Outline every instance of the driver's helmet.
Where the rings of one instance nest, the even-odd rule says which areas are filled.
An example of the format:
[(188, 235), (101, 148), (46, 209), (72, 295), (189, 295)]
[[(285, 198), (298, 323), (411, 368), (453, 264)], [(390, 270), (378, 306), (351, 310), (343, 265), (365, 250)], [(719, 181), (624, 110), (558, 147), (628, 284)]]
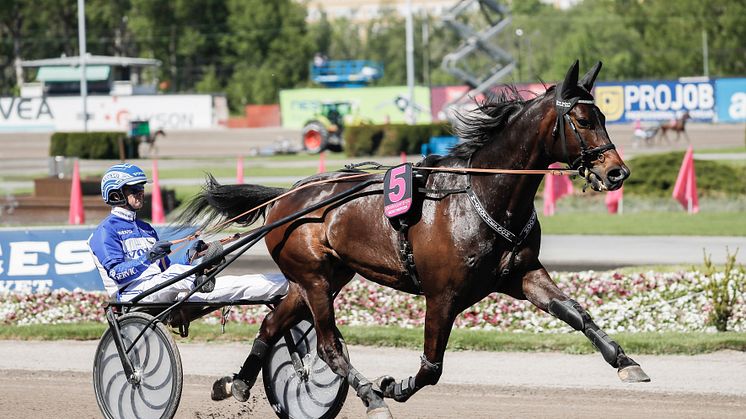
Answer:
[(101, 192), (103, 200), (109, 205), (124, 205), (127, 201), (122, 189), (126, 185), (133, 185), (144, 184), (148, 181), (147, 177), (142, 169), (132, 164), (118, 164), (109, 168), (102, 177), (101, 184)]

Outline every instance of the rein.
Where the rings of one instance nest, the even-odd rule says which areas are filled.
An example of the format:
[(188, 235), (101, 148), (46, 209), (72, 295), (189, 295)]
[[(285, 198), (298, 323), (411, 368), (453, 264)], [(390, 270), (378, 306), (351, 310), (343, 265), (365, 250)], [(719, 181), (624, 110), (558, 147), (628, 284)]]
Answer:
[[(331, 178), (307, 183), (299, 187), (291, 189), (284, 193), (266, 202), (248, 210), (230, 219), (224, 221), (213, 227), (214, 231), (235, 221), (240, 218), (271, 204), (291, 194), (299, 191), (308, 187), (334, 182), (338, 182), (375, 175), (375, 173), (360, 173), (339, 178)], [(243, 233), (237, 233), (219, 240), (223, 244), (230, 243), (256, 230), (256, 228)], [(173, 244), (177, 244), (193, 240), (201, 236), (202, 231), (198, 231), (188, 236), (171, 242)]]
[[(570, 169), (490, 169), (468, 168), (433, 167), (416, 167), (415, 170), (424, 170), (434, 172), (445, 172), (471, 174), (502, 174), (525, 175), (553, 175), (557, 176), (570, 175), (576, 175), (578, 171)], [(333, 178), (310, 182), (289, 190), (282, 194), (266, 202), (248, 210), (236, 216), (217, 224), (213, 229), (217, 230), (253, 212), (263, 208), (287, 196), (306, 188), (323, 184), (339, 182), (380, 174), (364, 172), (366, 173), (357, 173), (338, 178)], [(370, 170), (385, 170), (394, 166), (387, 166), (374, 162), (365, 162), (356, 164), (349, 164), (344, 169), (357, 171)], [(242, 233), (236, 233), (219, 240), (221, 244), (226, 244), (237, 240), (257, 230), (256, 228)], [(203, 231), (198, 231), (182, 239), (172, 240), (173, 245), (191, 241), (198, 238), (202, 235)], [(182, 247), (177, 247), (172, 253), (177, 251)], [(360, 168), (367, 165), (371, 166), (364, 169)]]

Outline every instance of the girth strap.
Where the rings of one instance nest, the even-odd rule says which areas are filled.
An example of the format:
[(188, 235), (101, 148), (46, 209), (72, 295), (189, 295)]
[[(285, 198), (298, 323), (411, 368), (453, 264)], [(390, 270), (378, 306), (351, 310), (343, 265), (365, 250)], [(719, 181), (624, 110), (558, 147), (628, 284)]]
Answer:
[(420, 280), (418, 276), (414, 258), (412, 246), (408, 240), (408, 232), (409, 226), (403, 217), (401, 217), (396, 219), (399, 245), (399, 256), (408, 274), (412, 281), (418, 295), (422, 295), (423, 293)]

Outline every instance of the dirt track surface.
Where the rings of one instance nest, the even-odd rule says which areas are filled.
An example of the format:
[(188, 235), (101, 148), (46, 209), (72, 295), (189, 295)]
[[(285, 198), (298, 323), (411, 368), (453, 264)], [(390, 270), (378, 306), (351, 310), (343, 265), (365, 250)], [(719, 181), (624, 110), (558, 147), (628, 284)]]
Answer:
[[(424, 389), (406, 403), (388, 402), (395, 418), (447, 418), (460, 417), (479, 418), (526, 417), (617, 418), (744, 417), (746, 410), (746, 353), (729, 351), (693, 356), (635, 356), (654, 381), (644, 384), (623, 384), (598, 355), (572, 355), (552, 353), (495, 353), (466, 351), (446, 353), (444, 376), (437, 386)], [(91, 383), (91, 363), (96, 342), (24, 342), (2, 341), (0, 345), (0, 418), (48, 417), (63, 418), (100, 418)], [(214, 378), (234, 370), (242, 361), (249, 347), (239, 344), (197, 344), (179, 342), (185, 373), (185, 385), (177, 417), (190, 418), (274, 417), (259, 382), (249, 402), (244, 404), (231, 400), (216, 403), (209, 400), (209, 389)], [(350, 347), (350, 355), (355, 366), (370, 378), (385, 374), (401, 378), (413, 374), (418, 366), (418, 351), (388, 348)], [(361, 403), (351, 391), (339, 418), (364, 418), (365, 411)]]

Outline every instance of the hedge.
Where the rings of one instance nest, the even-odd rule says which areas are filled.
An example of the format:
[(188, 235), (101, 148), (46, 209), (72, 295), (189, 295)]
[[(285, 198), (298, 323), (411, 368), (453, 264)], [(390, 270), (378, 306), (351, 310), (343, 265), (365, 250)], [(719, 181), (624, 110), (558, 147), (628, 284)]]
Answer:
[(138, 147), (138, 140), (135, 138), (128, 138), (125, 132), (56, 132), (51, 137), (49, 153), (50, 156), (56, 156), (77, 157), (85, 159), (120, 159), (120, 140), (124, 147), (125, 159), (139, 158)]
[(345, 151), (348, 156), (353, 157), (376, 155), (383, 156), (395, 156), (403, 151), (409, 154), (420, 154), (421, 145), (428, 142), (430, 138), (436, 136), (451, 135), (452, 131), (450, 125), (446, 123), (438, 123), (436, 124), (420, 124), (416, 125), (396, 124), (351, 126), (345, 128), (344, 137)]
[[(637, 156), (626, 161), (631, 171), (631, 176), (624, 182), (625, 192), (636, 194), (660, 197), (670, 197), (684, 156), (684, 152), (673, 152), (669, 153)], [(706, 160), (695, 160), (695, 168), (697, 187), (701, 196), (736, 196), (746, 194), (746, 168), (734, 166)]]

